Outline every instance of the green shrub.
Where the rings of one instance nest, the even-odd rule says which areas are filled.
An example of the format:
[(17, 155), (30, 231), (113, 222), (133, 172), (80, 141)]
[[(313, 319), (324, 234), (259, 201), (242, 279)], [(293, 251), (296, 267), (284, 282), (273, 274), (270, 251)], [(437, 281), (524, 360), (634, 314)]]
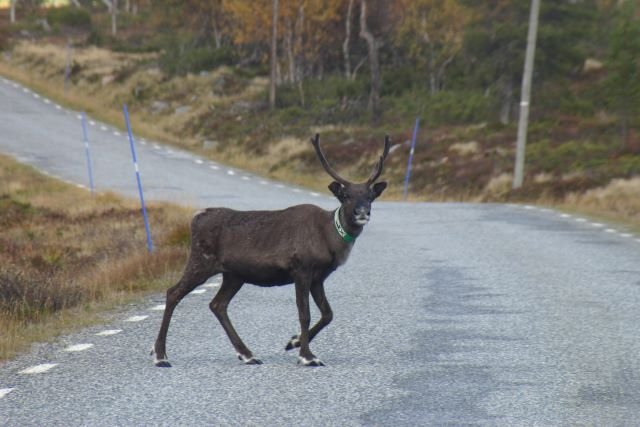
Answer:
[(87, 10), (65, 5), (64, 7), (54, 8), (50, 8), (47, 13), (47, 20), (52, 27), (60, 27), (62, 26), (83, 29), (87, 29), (91, 28), (91, 15)]
[(170, 75), (183, 75), (187, 73), (198, 73), (202, 71), (209, 71), (224, 65), (232, 65), (236, 60), (236, 56), (234, 50), (230, 47), (225, 46), (220, 48), (204, 47), (192, 47), (181, 44), (175, 44), (166, 48), (159, 60), (159, 67), (166, 73)]

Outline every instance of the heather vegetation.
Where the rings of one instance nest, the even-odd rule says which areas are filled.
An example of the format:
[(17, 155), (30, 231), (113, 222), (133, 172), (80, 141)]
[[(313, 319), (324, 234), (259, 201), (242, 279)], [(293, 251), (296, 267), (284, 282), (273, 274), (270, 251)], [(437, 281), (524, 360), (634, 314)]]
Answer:
[(139, 206), (109, 194), (92, 196), (87, 192), (44, 176), (29, 168), (0, 155), (0, 291), (0, 361), (9, 358), (32, 341), (47, 339), (71, 326), (75, 327), (95, 321), (100, 309), (166, 287), (185, 261), (189, 236), (188, 229), (189, 212), (176, 207), (155, 205), (149, 209), (157, 248), (151, 255), (146, 252), (145, 236)]

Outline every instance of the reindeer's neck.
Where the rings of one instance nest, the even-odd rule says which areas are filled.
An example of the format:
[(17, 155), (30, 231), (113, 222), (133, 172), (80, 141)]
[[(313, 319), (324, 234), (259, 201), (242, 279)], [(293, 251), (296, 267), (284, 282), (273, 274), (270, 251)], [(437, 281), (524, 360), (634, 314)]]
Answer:
[(362, 231), (363, 227), (351, 223), (351, 221), (347, 220), (343, 211), (342, 207), (341, 207), (334, 211), (333, 217), (334, 227), (339, 236), (346, 242), (353, 243)]

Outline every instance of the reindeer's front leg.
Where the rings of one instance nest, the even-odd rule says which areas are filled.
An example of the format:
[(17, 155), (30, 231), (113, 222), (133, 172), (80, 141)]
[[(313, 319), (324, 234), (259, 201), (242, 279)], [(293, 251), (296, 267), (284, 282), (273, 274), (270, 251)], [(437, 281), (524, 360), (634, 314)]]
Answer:
[(296, 300), (301, 328), (301, 332), (299, 336), (300, 347), (299, 362), (305, 366), (325, 366), (322, 362), (313, 355), (309, 347), (309, 336), (310, 314), (309, 304), (310, 282), (309, 280), (298, 280), (295, 282), (296, 296)]
[[(318, 321), (309, 331), (309, 342), (311, 342), (318, 333), (332, 321), (333, 317), (333, 313), (325, 294), (323, 282), (314, 282), (311, 286), (310, 291), (313, 298), (320, 311), (321, 317)], [(300, 347), (300, 339), (299, 335), (294, 335), (287, 344), (285, 348), (286, 352), (295, 348)]]

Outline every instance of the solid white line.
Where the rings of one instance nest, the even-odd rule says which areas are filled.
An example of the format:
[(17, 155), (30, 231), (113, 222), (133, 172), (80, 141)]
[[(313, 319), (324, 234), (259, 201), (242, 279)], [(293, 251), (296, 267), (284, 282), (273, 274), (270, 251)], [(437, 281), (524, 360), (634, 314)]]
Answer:
[(20, 373), (18, 374), (33, 374), (44, 373), (58, 365), (59, 364), (53, 363), (48, 363), (46, 364), (42, 364), (33, 366), (28, 368), (18, 372)]
[(140, 315), (136, 316), (132, 316), (126, 319), (125, 318), (125, 322), (139, 322), (149, 317), (148, 315)]
[(95, 335), (100, 336), (110, 336), (118, 334), (123, 331), (120, 329), (113, 329), (111, 330), (105, 330), (95, 334)]
[(77, 344), (69, 346), (64, 349), (64, 351), (69, 352), (77, 352), (84, 351), (94, 346), (94, 344), (88, 343), (84, 343), (82, 344)]
[(157, 305), (151, 308), (150, 310), (157, 311), (161, 311), (165, 310), (165, 305), (163, 304), (159, 305)]
[(206, 289), (196, 289), (191, 292), (191, 294), (202, 294), (206, 292)]
[(0, 399), (4, 397), (10, 393), (13, 389), (14, 388), (3, 388), (1, 389), (0, 390)]

